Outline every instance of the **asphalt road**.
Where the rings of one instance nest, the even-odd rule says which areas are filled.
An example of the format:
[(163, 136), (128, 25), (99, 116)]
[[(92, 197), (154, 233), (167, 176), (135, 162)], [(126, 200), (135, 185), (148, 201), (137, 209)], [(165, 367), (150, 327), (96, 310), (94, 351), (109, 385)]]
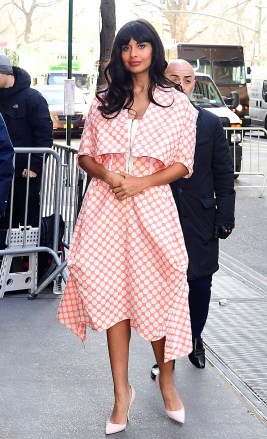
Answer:
[[(23, 295), (7, 294), (2, 300), (0, 310), (0, 351), (0, 389), (0, 438), (7, 439), (88, 439), (104, 439), (104, 423), (110, 412), (113, 398), (105, 335), (88, 332), (87, 349), (83, 348), (77, 337), (57, 322), (56, 317), (58, 297), (42, 294), (34, 301), (23, 300)], [(151, 347), (133, 331), (130, 361), (130, 379), (137, 391), (137, 399), (131, 411), (131, 423), (126, 431), (115, 437), (134, 439), (191, 438), (208, 439), (265, 439), (267, 426), (260, 421), (246, 401), (227, 380), (217, 373), (216, 368), (208, 363), (206, 369), (201, 372), (192, 366), (186, 357), (177, 363), (175, 373), (178, 389), (186, 407), (187, 419), (183, 427), (169, 421), (165, 415), (161, 398), (157, 388), (149, 377), (150, 368), (154, 361)], [(265, 299), (256, 299), (251, 295), (258, 293), (248, 285), (237, 288), (239, 281), (220, 270), (215, 276), (213, 298), (205, 339), (214, 352), (226, 361), (238, 360), (241, 365), (241, 373), (249, 375), (254, 384), (261, 377), (265, 376), (265, 327)], [(221, 251), (241, 263), (266, 276), (267, 188), (263, 198), (259, 198), (259, 187), (249, 187), (256, 177), (242, 175), (235, 183), (237, 193), (236, 212), (236, 227), (232, 235), (226, 240), (221, 242)], [(228, 306), (219, 307), (217, 298), (228, 297)]]
[(240, 189), (236, 183), (236, 227), (228, 239), (220, 241), (220, 249), (234, 258), (261, 274), (267, 277), (267, 189), (265, 189), (265, 197), (259, 198), (256, 189), (242, 188)]
[[(220, 240), (220, 249), (232, 257), (241, 262), (262, 275), (267, 277), (267, 187), (265, 186), (263, 197), (259, 198), (263, 181), (263, 176), (247, 175), (241, 175), (235, 180), (236, 198), (236, 210), (235, 214), (236, 220), (236, 226), (232, 234), (227, 240)], [(249, 166), (250, 162), (254, 163), (258, 152), (256, 145), (256, 137), (252, 138), (252, 151), (249, 147), (250, 140), (247, 137), (244, 143), (244, 157), (243, 164), (245, 170), (249, 170)], [(267, 172), (267, 140), (261, 138), (259, 148), (259, 163), (262, 171)]]

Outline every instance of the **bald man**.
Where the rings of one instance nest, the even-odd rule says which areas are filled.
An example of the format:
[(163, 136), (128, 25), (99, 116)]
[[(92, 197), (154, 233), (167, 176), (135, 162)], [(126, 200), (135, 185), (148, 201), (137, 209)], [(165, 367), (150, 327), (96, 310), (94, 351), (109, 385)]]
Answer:
[[(198, 111), (196, 145), (194, 163), (194, 172), (190, 179), (182, 178), (171, 183), (174, 198), (177, 206), (189, 259), (187, 275), (189, 287), (189, 300), (192, 334), (193, 350), (188, 357), (192, 364), (198, 368), (205, 368), (205, 351), (201, 335), (207, 319), (211, 294), (212, 276), (219, 268), (218, 262), (219, 238), (224, 239), (228, 237), (234, 227), (234, 213), (235, 203), (234, 174), (232, 160), (228, 143), (219, 117), (200, 107), (196, 107)], [(179, 59), (170, 63), (166, 70), (166, 76), (175, 83), (180, 85), (184, 93), (191, 99), (195, 83), (195, 74), (193, 68), (187, 61)], [(155, 378), (158, 372), (157, 364), (151, 369), (151, 377)]]

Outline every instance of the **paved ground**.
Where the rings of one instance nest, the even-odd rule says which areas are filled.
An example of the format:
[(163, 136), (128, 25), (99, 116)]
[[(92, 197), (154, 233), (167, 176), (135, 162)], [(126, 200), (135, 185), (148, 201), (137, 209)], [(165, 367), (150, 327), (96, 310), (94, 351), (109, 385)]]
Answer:
[[(210, 358), (238, 388), (242, 393), (254, 403), (267, 420), (267, 345), (265, 341), (267, 337), (266, 317), (267, 313), (267, 286), (266, 279), (239, 262), (239, 274), (231, 270), (229, 256), (227, 256), (227, 268), (221, 266), (221, 270), (214, 276), (212, 298), (208, 322), (205, 328), (204, 337), (210, 351)], [(226, 302), (225, 306), (219, 305), (223, 298)], [(222, 252), (221, 259), (226, 259)]]
[[(131, 345), (130, 378), (138, 396), (131, 410), (131, 422), (127, 431), (113, 436), (123, 439), (194, 439), (265, 439), (267, 435), (267, 425), (258, 413), (260, 410), (264, 414), (266, 398), (266, 342), (267, 335), (266, 322), (261, 316), (266, 315), (266, 291), (232, 275), (231, 271), (222, 269), (214, 278), (213, 298), (205, 338), (210, 352), (209, 356), (212, 362), (208, 364), (205, 370), (198, 370), (185, 358), (178, 360), (175, 373), (177, 386), (186, 408), (186, 423), (182, 427), (169, 420), (164, 413), (162, 401), (157, 387), (149, 376), (150, 368), (154, 361), (150, 345), (133, 332)], [(112, 406), (112, 391), (105, 336), (89, 331), (86, 350), (78, 338), (58, 323), (56, 317), (58, 298), (50, 294), (41, 294), (33, 301), (28, 301), (24, 294), (17, 295), (8, 293), (0, 302), (0, 439), (104, 439), (104, 425)], [(219, 306), (218, 301), (222, 298), (228, 299), (226, 306)], [(225, 379), (218, 368), (229, 372)], [(258, 410), (254, 409), (249, 400), (259, 405)], [(242, 385), (238, 388), (233, 377)], [(248, 384), (244, 385), (242, 380), (246, 380)], [(255, 396), (253, 389), (260, 395)]]

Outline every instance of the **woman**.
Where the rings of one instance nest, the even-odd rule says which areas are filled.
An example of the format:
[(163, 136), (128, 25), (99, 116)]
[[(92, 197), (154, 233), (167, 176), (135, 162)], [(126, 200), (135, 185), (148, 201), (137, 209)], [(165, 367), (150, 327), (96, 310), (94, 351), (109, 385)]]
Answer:
[(188, 293), (186, 280), (187, 256), (177, 212), (170, 188), (168, 183), (191, 173), (194, 152), (196, 111), (191, 105), (186, 96), (172, 88), (173, 84), (163, 75), (166, 67), (163, 45), (155, 29), (145, 20), (138, 19), (123, 26), (115, 38), (110, 61), (105, 71), (108, 87), (104, 92), (98, 93), (92, 105), (86, 122), (78, 157), (79, 164), (92, 178), (76, 225), (69, 257), (70, 275), (59, 310), (59, 320), (71, 329), (84, 341), (86, 334), (86, 324), (97, 331), (106, 330), (114, 386), (115, 404), (106, 426), (106, 435), (124, 430), (127, 423), (129, 407), (133, 401), (135, 392), (128, 382), (128, 366), (129, 344), (132, 326), (142, 336), (151, 342), (160, 371), (159, 382), (167, 414), (183, 424), (184, 418), (184, 408), (175, 389), (172, 370), (173, 360), (191, 352), (191, 336), (187, 297)]

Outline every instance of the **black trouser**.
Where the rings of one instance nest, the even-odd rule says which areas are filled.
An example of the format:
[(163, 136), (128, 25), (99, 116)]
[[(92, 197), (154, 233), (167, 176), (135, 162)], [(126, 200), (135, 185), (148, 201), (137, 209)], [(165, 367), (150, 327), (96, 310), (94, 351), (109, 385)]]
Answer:
[(209, 306), (211, 295), (212, 275), (202, 278), (194, 280), (188, 281), (189, 287), (189, 303), (191, 323), (192, 335), (192, 339), (199, 338), (205, 325), (208, 316)]
[[(19, 177), (15, 177), (14, 182), (14, 195), (13, 206), (12, 227), (24, 226), (24, 222), (26, 194), (27, 178)], [(39, 199), (41, 180), (41, 176), (40, 173), (37, 177), (29, 179), (29, 191), (28, 212), (26, 224), (34, 227), (38, 226), (39, 216), (40, 199)], [(5, 217), (0, 220), (1, 228), (8, 228), (10, 211), (10, 197), (9, 197), (6, 210)]]

